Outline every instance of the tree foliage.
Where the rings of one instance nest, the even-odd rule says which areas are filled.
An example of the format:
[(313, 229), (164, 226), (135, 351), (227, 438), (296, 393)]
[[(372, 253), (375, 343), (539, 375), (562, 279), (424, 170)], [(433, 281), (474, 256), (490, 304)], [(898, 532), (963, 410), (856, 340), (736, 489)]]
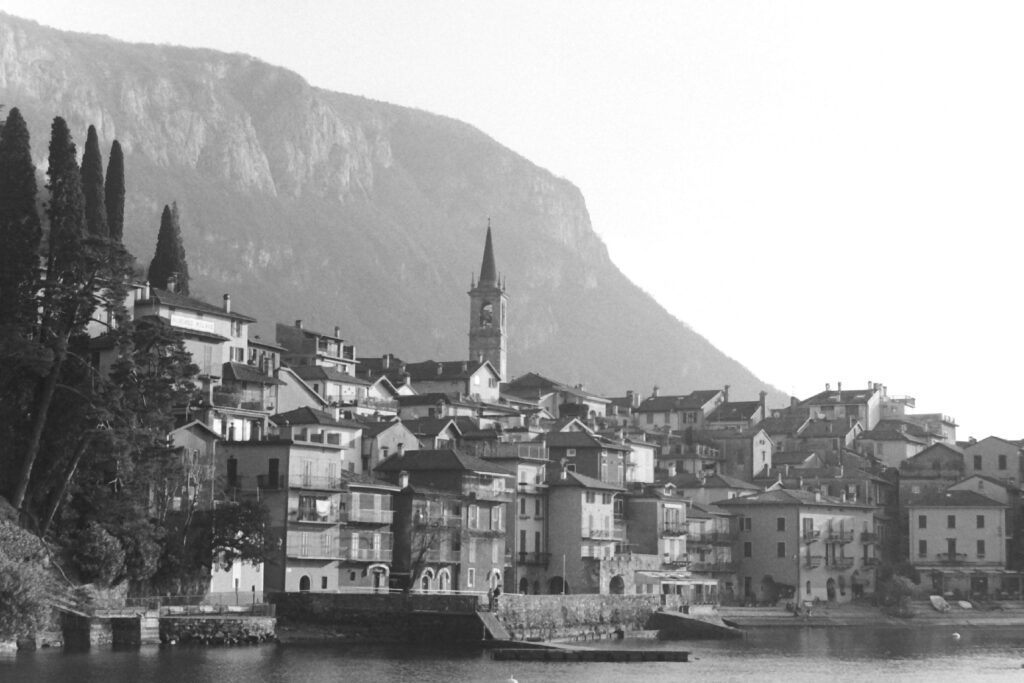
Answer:
[(46, 551), (39, 539), (6, 520), (0, 520), (0, 640), (11, 639), (34, 632), (46, 623), (54, 582), (46, 567)]
[(86, 225), (88, 232), (93, 235), (105, 237), (109, 236), (109, 232), (105, 202), (104, 178), (102, 162), (97, 133), (95, 127), (90, 125), (88, 129), (86, 143), (82, 159), (81, 173)]
[(164, 289), (168, 288), (168, 283), (173, 277), (177, 291), (187, 295), (189, 291), (189, 273), (181, 234), (178, 209), (176, 203), (169, 206), (165, 205), (162, 214), (155, 252), (148, 271), (148, 279), (153, 286)]
[(107, 217), (107, 222), (110, 238), (119, 242), (123, 240), (125, 190), (125, 176), (123, 152), (119, 141), (114, 140), (110, 151), (104, 187), (105, 195), (104, 205)]
[(31, 158), (30, 138), (26, 123), (17, 108), (12, 108), (0, 133), (0, 243), (3, 247), (0, 251), (0, 325), (10, 325), (30, 334), (36, 313), (41, 226), (36, 204), (37, 189), (34, 163)]

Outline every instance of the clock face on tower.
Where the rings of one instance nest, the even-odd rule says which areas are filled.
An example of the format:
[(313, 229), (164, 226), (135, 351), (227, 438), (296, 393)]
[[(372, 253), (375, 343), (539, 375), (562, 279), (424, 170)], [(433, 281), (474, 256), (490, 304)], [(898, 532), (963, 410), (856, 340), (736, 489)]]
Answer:
[(481, 307), (480, 316), (480, 323), (481, 327), (491, 327), (493, 324), (493, 304), (490, 302), (484, 302)]

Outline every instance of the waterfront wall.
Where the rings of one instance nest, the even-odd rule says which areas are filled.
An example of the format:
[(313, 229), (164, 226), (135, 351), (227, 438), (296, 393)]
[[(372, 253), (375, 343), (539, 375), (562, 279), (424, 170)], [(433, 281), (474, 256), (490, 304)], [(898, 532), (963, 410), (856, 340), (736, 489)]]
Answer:
[(159, 620), (159, 638), (161, 643), (197, 644), (218, 645), (253, 644), (268, 642), (276, 640), (276, 619), (272, 617), (255, 617), (251, 616), (235, 617), (220, 616), (210, 617), (187, 616), (189, 617), (164, 617)]
[(431, 594), (342, 594), (320, 593), (275, 593), (267, 596), (275, 604), (279, 621), (279, 637), (285, 641), (308, 640), (333, 640), (374, 642), (445, 643), (478, 642), (483, 639), (483, 626), (477, 614), (479, 599), (475, 596)]
[(594, 639), (611, 637), (619, 633), (645, 629), (650, 614), (660, 608), (674, 610), (681, 606), (680, 596), (656, 594), (632, 595), (531, 595), (505, 594), (499, 597), (496, 614), (515, 640), (539, 639)]

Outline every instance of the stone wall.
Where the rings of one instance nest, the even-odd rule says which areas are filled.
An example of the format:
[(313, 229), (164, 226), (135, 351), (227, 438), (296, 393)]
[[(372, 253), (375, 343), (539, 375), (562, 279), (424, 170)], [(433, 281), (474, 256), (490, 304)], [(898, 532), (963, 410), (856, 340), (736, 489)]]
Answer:
[(591, 639), (610, 637), (618, 631), (628, 632), (645, 629), (649, 615), (659, 608), (678, 610), (681, 596), (656, 594), (642, 595), (532, 595), (504, 594), (498, 600), (497, 615), (515, 640), (568, 638)]
[(477, 614), (478, 599), (474, 596), (429, 594), (354, 594), (308, 593), (279, 593), (267, 596), (276, 606), (279, 623), (279, 635), (283, 641), (331, 640), (365, 642), (451, 643), (478, 642), (484, 638), (483, 626)]
[(267, 643), (276, 639), (276, 620), (272, 617), (230, 617), (226, 616), (206, 617), (188, 616), (190, 617), (161, 617), (159, 625), (159, 639), (163, 643), (225, 645)]

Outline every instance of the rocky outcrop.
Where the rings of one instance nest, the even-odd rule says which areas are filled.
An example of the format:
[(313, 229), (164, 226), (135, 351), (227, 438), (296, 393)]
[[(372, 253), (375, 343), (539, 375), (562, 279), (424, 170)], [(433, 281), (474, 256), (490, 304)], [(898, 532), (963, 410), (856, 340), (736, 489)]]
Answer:
[[(303, 318), (311, 328), (330, 329), (336, 324), (369, 355), (389, 351), (409, 360), (463, 358), (467, 353), (467, 289), (479, 263), (485, 225), (491, 218), (498, 264), (511, 296), (509, 357), (512, 374), (534, 370), (595, 391), (620, 395), (657, 384), (666, 392), (731, 385), (733, 397), (754, 399), (764, 384), (668, 313), (616, 268), (592, 226), (581, 191), (463, 123), (429, 113), (313, 88), (296, 74), (243, 55), (165, 46), (126, 44), (102, 37), (60, 32), (0, 13), (0, 103), (19, 107), (30, 125), (34, 156), (43, 167), (51, 118), (61, 114), (81, 141), (89, 124), (96, 125), (105, 150), (116, 136), (125, 150), (127, 175), (126, 246), (146, 263), (152, 254), (162, 205), (178, 200), (194, 292), (214, 302), (230, 291), (237, 309), (259, 318), (266, 333), (276, 321)], [(708, 255), (680, 253), (679, 296), (704, 296), (715, 284), (688, 282), (685, 260)]]

